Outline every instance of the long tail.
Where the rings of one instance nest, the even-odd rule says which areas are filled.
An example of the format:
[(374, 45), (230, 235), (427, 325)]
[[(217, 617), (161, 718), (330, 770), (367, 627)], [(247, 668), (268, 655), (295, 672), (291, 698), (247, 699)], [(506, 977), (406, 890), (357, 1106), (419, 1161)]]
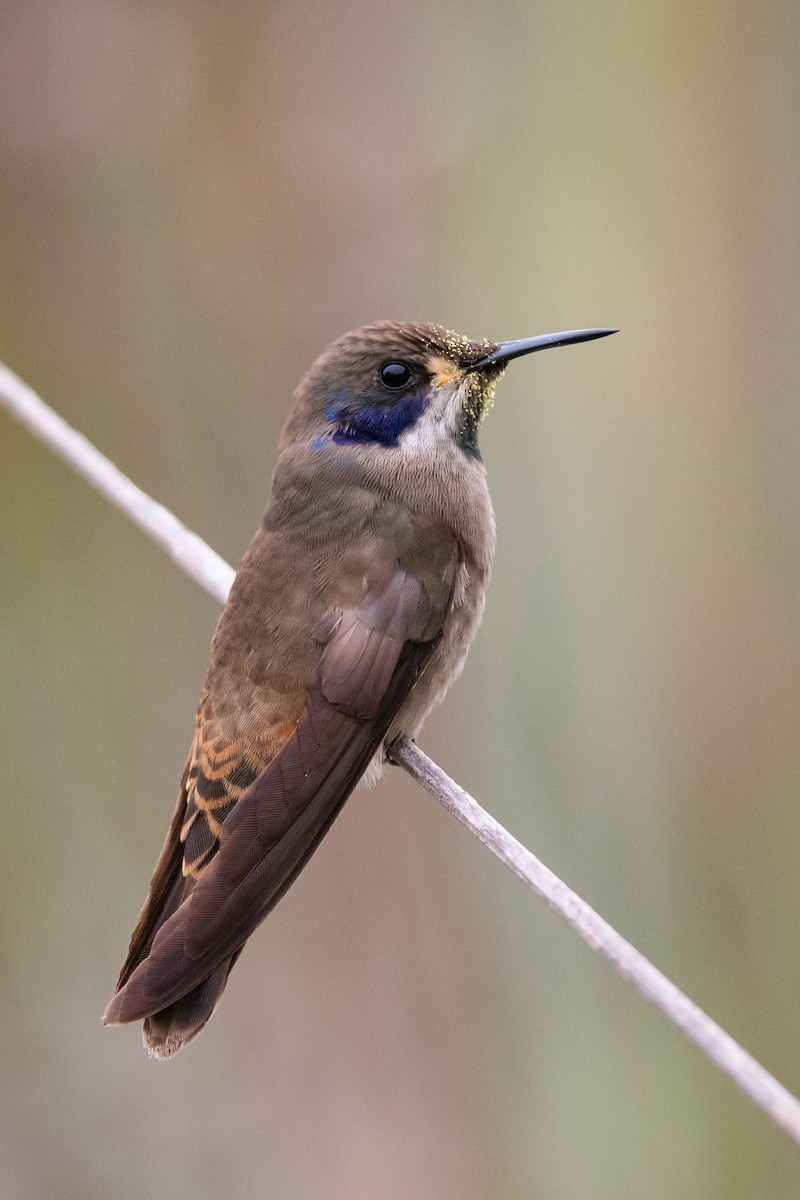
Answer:
[[(170, 1057), (204, 1028), (222, 994), (231, 969), (246, 940), (283, 895), (314, 852), (385, 737), (395, 715), (429, 660), (439, 637), (423, 643), (405, 635), (427, 626), (430, 603), (419, 582), (400, 570), (382, 602), (388, 613), (373, 607), (338, 620), (318, 670), (307, 689), (304, 713), (282, 748), (227, 815), (218, 836), (217, 850), (197, 879), (182, 880), (179, 807), (114, 996), (105, 1013), (106, 1025), (144, 1020), (145, 1045), (156, 1057)], [(387, 624), (387, 632), (380, 631), (378, 617)]]
[(211, 975), (174, 1003), (146, 1018), (143, 1027), (144, 1044), (150, 1055), (164, 1060), (175, 1054), (199, 1034), (210, 1018), (223, 993), (231, 970), (241, 951), (237, 951), (232, 957), (224, 961)]

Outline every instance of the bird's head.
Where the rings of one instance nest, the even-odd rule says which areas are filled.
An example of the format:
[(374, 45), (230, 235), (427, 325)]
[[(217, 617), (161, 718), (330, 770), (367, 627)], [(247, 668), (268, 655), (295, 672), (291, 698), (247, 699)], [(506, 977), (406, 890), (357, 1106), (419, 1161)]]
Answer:
[(307, 372), (296, 393), (296, 403), (284, 432), (284, 443), (303, 444), (320, 453), (385, 450), (405, 455), (435, 451), (438, 445), (454, 446), (468, 456), (478, 456), (477, 435), (480, 422), (491, 403), (497, 382), (509, 360), (537, 350), (603, 336), (614, 331), (605, 329), (578, 330), (509, 342), (473, 341), (438, 326), (381, 322), (350, 332), (333, 343)]

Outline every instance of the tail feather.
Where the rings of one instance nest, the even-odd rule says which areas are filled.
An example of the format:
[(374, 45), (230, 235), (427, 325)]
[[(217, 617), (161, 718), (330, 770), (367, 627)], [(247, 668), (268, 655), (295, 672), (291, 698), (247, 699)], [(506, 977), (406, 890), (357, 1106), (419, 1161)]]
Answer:
[(175, 1054), (199, 1034), (210, 1018), (223, 993), (232, 967), (238, 956), (238, 952), (226, 960), (209, 976), (185, 995), (167, 1007), (151, 1015), (144, 1020), (143, 1033), (145, 1047), (153, 1058), (167, 1059)]
[(222, 995), (232, 967), (245, 942), (285, 892), (312, 855), (381, 744), (399, 710), (428, 663), (441, 635), (431, 636), (431, 600), (421, 582), (399, 569), (384, 593), (373, 602), (335, 618), (318, 668), (307, 686), (303, 710), (275, 755), (245, 787), (239, 764), (234, 771), (242, 793), (225, 817), (212, 803), (230, 768), (228, 744), (222, 734), (211, 740), (217, 748), (218, 768), (206, 777), (199, 766), (195, 778), (211, 788), (205, 808), (218, 812), (215, 853), (202, 849), (200, 858), (185, 864), (181, 834), (187, 826), (188, 788), (193, 767), (187, 767), (176, 813), (113, 998), (105, 1013), (106, 1025), (143, 1020), (145, 1045), (154, 1057), (170, 1058), (203, 1029)]

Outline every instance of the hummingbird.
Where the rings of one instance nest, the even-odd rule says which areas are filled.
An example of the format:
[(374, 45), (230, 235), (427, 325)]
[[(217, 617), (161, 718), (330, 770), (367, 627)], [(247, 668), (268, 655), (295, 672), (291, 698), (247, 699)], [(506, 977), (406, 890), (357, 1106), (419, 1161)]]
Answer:
[(243, 560), (217, 627), (177, 806), (103, 1024), (143, 1021), (144, 1047), (158, 1059), (172, 1056), (199, 1033), (212, 1015), (246, 941), (303, 869), (358, 782), (380, 777), (388, 744), (401, 735), (411, 738), (460, 672), (481, 619), (495, 547), (495, 520), (476, 436), (507, 363), (535, 351), (605, 337), (615, 329), (585, 329), (502, 342), (474, 341), (435, 325), (379, 322), (343, 335), (317, 359), (299, 385), (281, 437), (266, 515)]

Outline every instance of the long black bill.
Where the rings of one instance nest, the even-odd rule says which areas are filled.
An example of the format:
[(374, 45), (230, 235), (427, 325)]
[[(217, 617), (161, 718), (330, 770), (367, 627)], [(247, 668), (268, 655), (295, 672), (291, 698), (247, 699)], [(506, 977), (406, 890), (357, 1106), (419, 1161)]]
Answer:
[(479, 369), (487, 366), (504, 364), (516, 358), (539, 350), (598, 339), (615, 333), (619, 330), (604, 328), (593, 328), (560, 332), (528, 338), (503, 342), (498, 345), (497, 349), (470, 365), (474, 369)]

